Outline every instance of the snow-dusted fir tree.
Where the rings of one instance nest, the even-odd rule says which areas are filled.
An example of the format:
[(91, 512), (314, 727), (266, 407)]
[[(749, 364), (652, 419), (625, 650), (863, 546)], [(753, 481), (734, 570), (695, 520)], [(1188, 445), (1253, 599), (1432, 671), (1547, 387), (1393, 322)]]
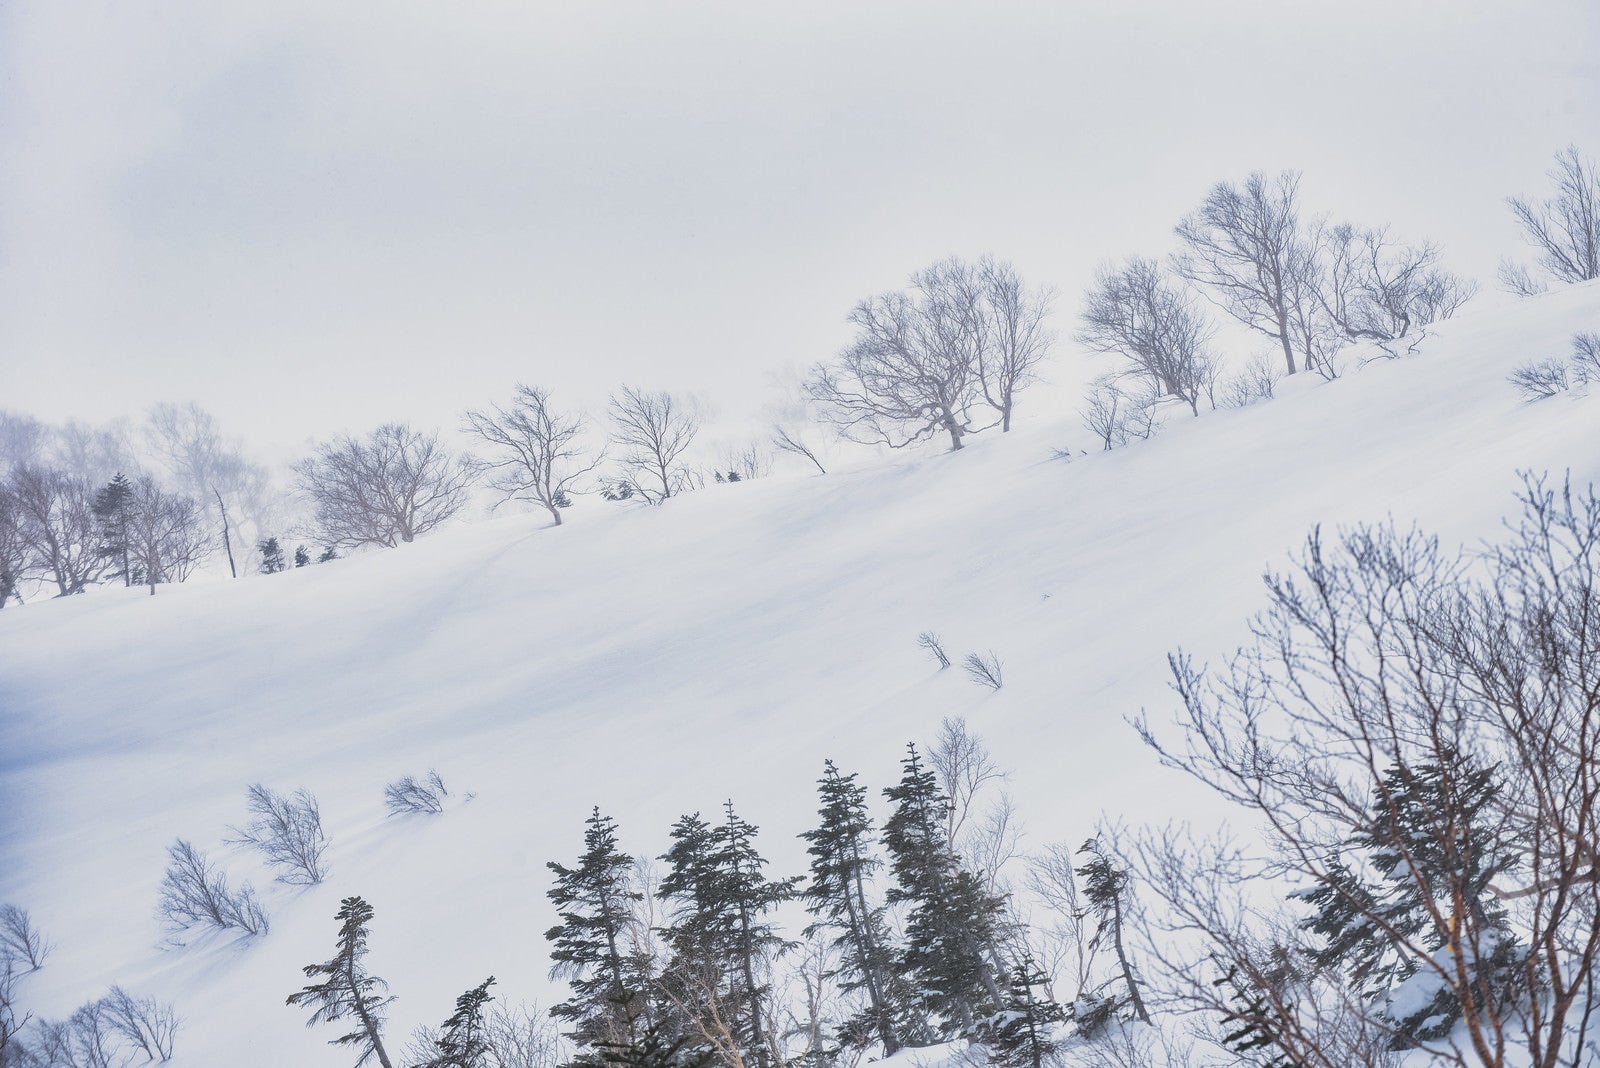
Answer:
[(270, 537), (258, 543), (258, 550), (261, 556), (259, 571), (263, 574), (275, 574), (286, 570), (287, 565), (282, 547), (276, 537)]
[(921, 1028), (910, 1019), (909, 994), (893, 963), (896, 950), (884, 919), (884, 906), (870, 902), (866, 885), (882, 862), (875, 852), (872, 823), (866, 807), (866, 789), (858, 784), (856, 774), (842, 775), (830, 759), (819, 782), (819, 827), (800, 836), (810, 843), (811, 878), (802, 895), (808, 909), (818, 920), (807, 929), (806, 935), (825, 930), (835, 934), (831, 944), (840, 950), (842, 963), (837, 972), (842, 993), (861, 991), (868, 1001), (862, 1014), (845, 1025), (844, 1043), (861, 1045), (876, 1041), (888, 1055), (920, 1035)]
[(762, 871), (766, 863), (754, 846), (757, 828), (737, 816), (729, 800), (722, 824), (712, 827), (695, 814), (681, 818), (672, 831), (673, 845), (662, 858), (671, 866), (659, 889), (673, 907), (673, 923), (662, 932), (674, 954), (662, 983), (675, 1005), (714, 1045), (725, 1046), (750, 1068), (771, 1068), (774, 1039), (769, 1026), (769, 987), (765, 979), (769, 960), (788, 946), (767, 916), (777, 905), (794, 897), (797, 879), (769, 880)]
[(913, 744), (902, 762), (903, 774), (899, 785), (885, 789), (885, 796), (897, 806), (882, 831), (896, 885), (889, 890), (889, 902), (909, 905), (902, 965), (917, 988), (916, 997), (929, 1012), (941, 1018), (949, 1034), (970, 1034), (977, 1020), (997, 1008), (1002, 996), (990, 960), (998, 937), (1004, 901), (986, 892), (979, 877), (963, 869), (952, 850), (946, 832), (947, 797), (941, 792), (934, 772), (923, 764)]
[(552, 944), (552, 975), (568, 978), (572, 996), (551, 1008), (550, 1015), (569, 1024), (568, 1036), (581, 1048), (604, 1042), (629, 1043), (638, 1037), (639, 1021), (646, 1016), (649, 977), (629, 951), (628, 931), (642, 895), (633, 882), (633, 858), (618, 849), (615, 823), (595, 808), (586, 823), (583, 854), (572, 868), (551, 861), (547, 866), (556, 876), (556, 883), (547, 893), (562, 921), (544, 935)]
[(368, 974), (364, 962), (367, 951), (368, 926), (373, 916), (373, 908), (359, 896), (343, 898), (336, 919), (341, 920), (336, 955), (326, 963), (304, 966), (303, 971), (307, 977), (321, 980), (286, 998), (287, 1005), (315, 1007), (307, 1026), (349, 1019), (355, 1024), (350, 1032), (330, 1040), (330, 1044), (353, 1047), (357, 1053), (356, 1068), (375, 1058), (382, 1068), (394, 1068), (383, 1045), (381, 1034), (385, 1007), (392, 999), (384, 994), (387, 984), (380, 978)]
[[(1501, 1005), (1513, 991), (1520, 953), (1502, 907), (1489, 887), (1492, 880), (1516, 866), (1515, 853), (1494, 838), (1500, 830), (1495, 809), (1500, 789), (1492, 769), (1479, 767), (1454, 749), (1445, 749), (1442, 760), (1392, 766), (1373, 793), (1370, 825), (1349, 840), (1352, 856), (1366, 860), (1355, 867), (1342, 861), (1330, 865), (1328, 877), (1300, 896), (1318, 910), (1303, 926), (1322, 937), (1316, 961), (1342, 969), (1378, 1006), (1393, 1002), (1384, 1012), (1397, 1031), (1411, 1039), (1428, 1040), (1446, 1036), (1460, 1015), (1462, 997), (1442, 983), (1432, 998), (1396, 998), (1397, 988), (1418, 973), (1424, 954), (1459, 951), (1471, 957), (1463, 970), (1474, 989), (1472, 1002), (1485, 1007)], [(1456, 936), (1449, 927), (1458, 908), (1468, 929), (1485, 932), (1475, 944), (1447, 950)]]
[(433, 1041), (438, 1053), (417, 1068), (494, 1068), (499, 1063), (492, 1058), (492, 1048), (487, 1036), (483, 1017), (486, 1005), (493, 1000), (487, 989), (496, 982), (493, 976), (457, 997), (454, 1013), (443, 1023), (439, 1036)]
[(1140, 991), (1140, 985), (1125, 949), (1123, 935), (1125, 922), (1128, 872), (1118, 865), (1112, 855), (1098, 839), (1089, 839), (1078, 851), (1089, 858), (1076, 872), (1082, 879), (1083, 898), (1088, 912), (1096, 918), (1098, 924), (1090, 946), (1097, 946), (1109, 933), (1114, 954), (1125, 985), (1128, 1002), (1135, 1018), (1149, 1023), (1149, 1016)]
[(1065, 1009), (1045, 992), (1049, 980), (1032, 956), (1025, 956), (1011, 970), (999, 1012), (987, 1022), (983, 1032), (984, 1043), (989, 1049), (991, 1063), (1006, 1068), (1041, 1068), (1060, 1045), (1053, 1033), (1066, 1019)]
[(130, 523), (134, 492), (133, 483), (119, 471), (107, 485), (95, 494), (92, 507), (94, 516), (97, 521), (100, 539), (99, 553), (114, 562), (125, 586), (132, 586), (133, 580), (130, 539)]

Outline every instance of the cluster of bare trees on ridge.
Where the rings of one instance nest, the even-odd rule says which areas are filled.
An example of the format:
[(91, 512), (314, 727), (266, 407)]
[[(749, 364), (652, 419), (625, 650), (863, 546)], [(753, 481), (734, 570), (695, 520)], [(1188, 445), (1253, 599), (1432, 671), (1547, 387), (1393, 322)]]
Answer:
[[(186, 579), (208, 558), (221, 557), (231, 575), (289, 567), (280, 533), (307, 539), (292, 554), (295, 567), (332, 558), (341, 549), (408, 543), (462, 514), (479, 491), (545, 511), (556, 525), (580, 493), (656, 505), (713, 481), (741, 481), (768, 473), (776, 453), (790, 453), (826, 474), (822, 428), (847, 441), (898, 448), (940, 437), (956, 451), (972, 433), (1013, 427), (1021, 397), (1053, 349), (1052, 291), (1025, 283), (1010, 263), (945, 259), (913, 274), (906, 288), (863, 299), (848, 315), (856, 337), (835, 360), (815, 366), (763, 441), (750, 442), (708, 465), (693, 458), (704, 417), (688, 395), (623, 386), (609, 398), (603, 433), (540, 387), (520, 384), (505, 402), (466, 412), (461, 429), (473, 446), (457, 452), (436, 434), (397, 423), (324, 441), (293, 467), (293, 497), (275, 488), (267, 471), (198, 406), (158, 405), (140, 428), (54, 427), (0, 412), (0, 607), (41, 591), (65, 597), (107, 580), (150, 587)], [(1296, 173), (1255, 173), (1238, 183), (1220, 182), (1174, 227), (1179, 246), (1166, 260), (1138, 257), (1102, 267), (1083, 301), (1073, 339), (1087, 351), (1117, 357), (1113, 368), (1097, 380), (1081, 412), (1084, 425), (1105, 450), (1148, 437), (1160, 426), (1165, 401), (1189, 408), (1240, 406), (1271, 397), (1280, 375), (1309, 371), (1330, 379), (1339, 373), (1341, 351), (1359, 341), (1379, 356), (1413, 353), (1430, 325), (1453, 314), (1477, 288), (1442, 268), (1437, 245), (1402, 241), (1388, 230), (1305, 216)], [(1510, 198), (1513, 215), (1537, 254), (1535, 266), (1503, 264), (1502, 282), (1518, 294), (1600, 277), (1600, 171), (1573, 146), (1556, 155), (1549, 199)], [(1513, 381), (1535, 398), (1589, 381), (1592, 360), (1579, 337), (1572, 361), (1553, 359), (1522, 369)], [(1273, 346), (1224, 376), (1207, 303)]]

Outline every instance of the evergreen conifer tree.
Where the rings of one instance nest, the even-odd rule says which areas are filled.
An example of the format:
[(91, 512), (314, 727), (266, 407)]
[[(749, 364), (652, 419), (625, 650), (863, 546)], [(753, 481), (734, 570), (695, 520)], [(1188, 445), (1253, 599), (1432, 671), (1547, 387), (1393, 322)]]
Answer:
[(861, 1018), (846, 1025), (847, 1043), (853, 1035), (863, 1042), (875, 1041), (891, 1056), (910, 1038), (921, 1037), (909, 1017), (909, 993), (894, 968), (894, 950), (884, 918), (884, 906), (869, 903), (865, 885), (882, 862), (873, 851), (872, 824), (866, 808), (866, 789), (857, 783), (855, 774), (841, 775), (832, 761), (827, 759), (818, 787), (820, 802), (818, 828), (803, 834), (811, 859), (811, 880), (803, 894), (807, 910), (819, 919), (805, 930), (808, 936), (823, 929), (838, 932), (831, 944), (841, 951), (843, 963), (837, 972), (841, 992), (863, 991), (868, 1001)]
[(364, 958), (367, 952), (367, 927), (373, 916), (373, 908), (359, 896), (343, 898), (336, 919), (341, 920), (336, 955), (326, 963), (304, 966), (306, 977), (322, 979), (285, 999), (287, 1005), (316, 1007), (306, 1026), (350, 1018), (355, 1022), (352, 1031), (331, 1040), (329, 1044), (355, 1047), (358, 1055), (357, 1068), (375, 1057), (381, 1068), (393, 1068), (382, 1042), (383, 1009), (393, 999), (381, 993), (388, 987), (383, 980), (366, 972)]
[(298, 544), (294, 550), (293, 559), (293, 563), (295, 568), (305, 567), (311, 563), (311, 559), (309, 551), (304, 544)]
[(317, 557), (317, 563), (323, 563), (338, 559), (339, 557), (335, 546), (329, 546), (326, 547), (322, 553)]
[(643, 896), (633, 884), (633, 858), (619, 851), (614, 822), (595, 808), (586, 823), (583, 854), (574, 868), (551, 862), (546, 866), (556, 874), (556, 883), (546, 894), (557, 908), (561, 924), (548, 930), (545, 936), (552, 944), (552, 974), (568, 977), (573, 996), (549, 1010), (553, 1018), (570, 1022), (569, 1036), (580, 1048), (606, 1042), (631, 1042), (638, 1037), (638, 1021), (646, 1017), (649, 977), (628, 952), (627, 928), (634, 920), (634, 909)]
[(442, 1024), (441, 1033), (435, 1041), (438, 1054), (417, 1068), (492, 1068), (490, 1057), (491, 1047), (486, 1037), (483, 1018), (484, 1008), (493, 999), (487, 989), (496, 982), (492, 975), (483, 983), (459, 996), (456, 1001), (455, 1012)]
[(653, 1024), (644, 1028), (635, 1039), (625, 1042), (600, 1042), (584, 1055), (571, 1062), (566, 1068), (711, 1068), (716, 1059), (711, 1048), (687, 1034), (679, 1034), (672, 1038), (667, 1038), (662, 1024)]
[(134, 575), (131, 559), (130, 521), (134, 502), (134, 484), (119, 471), (108, 484), (96, 493), (91, 505), (93, 513), (99, 523), (101, 541), (100, 554), (114, 560), (118, 565), (117, 573), (123, 578), (126, 587), (134, 584)]
[(1067, 1014), (1061, 1005), (1047, 995), (1041, 996), (1049, 980), (1031, 956), (1026, 956), (1012, 969), (999, 1012), (989, 1021), (983, 1038), (989, 1049), (991, 1063), (1008, 1068), (1042, 1068), (1043, 1063), (1060, 1047), (1051, 1030), (1066, 1020)]
[(925, 767), (912, 744), (904, 761), (901, 783), (883, 792), (896, 806), (882, 833), (896, 885), (887, 894), (891, 904), (903, 902), (909, 905), (903, 966), (919, 987), (918, 998), (927, 1009), (942, 1019), (949, 1034), (972, 1034), (976, 1021), (996, 1008), (1002, 997), (989, 960), (998, 937), (1004, 900), (989, 894), (975, 874), (962, 869), (945, 832), (948, 803), (932, 770)]
[(1075, 872), (1084, 879), (1082, 891), (1086, 909), (1098, 919), (1098, 925), (1090, 946), (1097, 946), (1109, 930), (1113, 948), (1135, 1018), (1148, 1023), (1149, 1017), (1141, 995), (1139, 985), (1123, 943), (1127, 879), (1127, 872), (1116, 865), (1111, 856), (1096, 839), (1089, 839), (1079, 851), (1090, 858)]
[[(1320, 965), (1340, 967), (1374, 1002), (1389, 998), (1421, 965), (1413, 946), (1431, 952), (1469, 953), (1471, 948), (1460, 944), (1462, 925), (1480, 933), (1483, 958), (1468, 967), (1480, 1005), (1505, 998), (1520, 952), (1502, 906), (1490, 890), (1491, 880), (1516, 864), (1515, 854), (1494, 842), (1493, 807), (1499, 791), (1492, 769), (1477, 767), (1463, 755), (1450, 749), (1441, 760), (1390, 767), (1374, 792), (1368, 824), (1349, 839), (1349, 851), (1365, 856), (1378, 881), (1370, 881), (1340, 857), (1331, 862), (1327, 879), (1296, 895), (1317, 909), (1302, 925), (1322, 938), (1313, 959)], [(1434, 999), (1391, 1021), (1401, 1035), (1418, 1040), (1438, 1039), (1449, 1033), (1460, 1014), (1460, 997), (1444, 986)]]
[(258, 549), (262, 558), (260, 573), (265, 574), (275, 574), (287, 570), (283, 550), (276, 537), (272, 537), (258, 543)]
[(753, 845), (757, 828), (737, 816), (729, 800), (722, 824), (712, 828), (696, 814), (682, 818), (672, 830), (674, 844), (662, 858), (671, 866), (659, 890), (674, 906), (673, 924), (662, 933), (674, 952), (666, 981), (673, 1000), (695, 1017), (699, 1028), (720, 1031), (751, 1068), (772, 1068), (771, 1041), (766, 1017), (769, 986), (763, 981), (767, 962), (788, 946), (765, 916), (780, 903), (794, 897), (798, 879), (768, 880), (762, 870), (766, 864)]

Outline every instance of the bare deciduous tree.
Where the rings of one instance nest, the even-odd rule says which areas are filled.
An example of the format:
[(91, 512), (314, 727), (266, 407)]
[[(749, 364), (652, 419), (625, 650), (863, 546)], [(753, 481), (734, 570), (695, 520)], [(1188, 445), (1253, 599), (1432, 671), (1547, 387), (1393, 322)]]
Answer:
[(517, 499), (537, 503), (550, 513), (554, 525), (562, 525), (561, 508), (566, 506), (577, 482), (596, 468), (603, 457), (586, 452), (579, 444), (585, 428), (582, 418), (553, 408), (548, 390), (520, 384), (510, 405), (466, 412), (467, 428), (491, 447), (491, 456), (472, 461), (487, 478), (487, 484), (506, 500)]
[(1010, 431), (1017, 394), (1037, 379), (1037, 368), (1047, 355), (1054, 338), (1045, 324), (1054, 298), (1049, 290), (1027, 288), (1010, 264), (984, 257), (977, 265), (977, 282), (980, 288), (980, 318), (983, 328), (982, 344), (978, 347), (978, 376), (984, 399), (1000, 413), (1002, 433)]
[(1573, 335), (1570, 358), (1574, 372), (1580, 383), (1600, 383), (1600, 333), (1586, 332)]
[(1276, 386), (1283, 374), (1269, 354), (1251, 358), (1240, 371), (1221, 382), (1221, 406), (1231, 408), (1242, 408), (1274, 396)]
[(152, 999), (133, 997), (119, 986), (113, 986), (108, 994), (99, 1004), (109, 1026), (133, 1048), (144, 1054), (147, 1061), (165, 1063), (171, 1059), (180, 1022), (172, 1006)]
[(1567, 363), (1554, 357), (1530, 361), (1515, 368), (1508, 377), (1508, 381), (1519, 390), (1525, 400), (1530, 401), (1552, 397), (1570, 388)]
[(935, 661), (941, 670), (949, 667), (951, 662), (938, 635), (930, 630), (920, 633), (917, 642), (918, 647), (926, 651)]
[(260, 784), (253, 784), (248, 789), (247, 805), (252, 819), (242, 828), (233, 828), (233, 842), (248, 844), (260, 851), (268, 862), (283, 870), (278, 876), (279, 881), (299, 885), (314, 885), (322, 881), (328, 871), (323, 858), (329, 842), (320, 822), (320, 808), (315, 797), (303, 788), (290, 795), (280, 794)]
[(37, 970), (42, 967), (45, 959), (52, 947), (32, 921), (28, 911), (14, 905), (0, 905), (0, 963), (9, 960), (27, 964), (29, 970)]
[[(1396, 984), (1423, 984), (1430, 993), (1406, 1009), (1430, 1014), (1426, 1029), (1405, 1031), (1405, 1039), (1444, 1064), (1546, 1068), (1583, 1063), (1593, 1056), (1600, 916), (1600, 733), (1600, 531), (1600, 495), (1527, 477), (1520, 512), (1501, 541), (1471, 559), (1450, 555), (1432, 538), (1386, 525), (1348, 530), (1331, 546), (1314, 532), (1291, 575), (1268, 575), (1269, 606), (1252, 624), (1254, 639), (1225, 670), (1209, 675), (1178, 653), (1171, 660), (1182, 707), (1176, 739), (1161, 740), (1146, 721), (1139, 728), (1167, 764), (1185, 771), (1261, 821), (1268, 845), (1248, 860), (1262, 869), (1296, 875), (1306, 903), (1318, 900), (1332, 932), (1351, 928), (1390, 969), (1369, 1000), (1368, 1018), (1400, 1031)], [(1431, 1020), (1460, 1021), (1441, 1038)]]
[(1476, 285), (1440, 268), (1438, 247), (1430, 243), (1411, 245), (1394, 240), (1386, 227), (1363, 229), (1346, 224), (1318, 229), (1317, 237), (1320, 256), (1315, 293), (1324, 313), (1340, 333), (1351, 340), (1373, 340), (1392, 355), (1399, 355), (1390, 344), (1415, 334), (1412, 350), (1427, 325), (1450, 317), (1478, 291)]
[(992, 650), (985, 653), (969, 652), (963, 659), (963, 666), (969, 678), (974, 682), (996, 691), (1003, 687), (1002, 664), (997, 655)]
[(1316, 260), (1314, 248), (1300, 225), (1298, 198), (1299, 174), (1285, 171), (1274, 180), (1256, 171), (1240, 185), (1223, 182), (1215, 185), (1198, 209), (1180, 222), (1175, 230), (1186, 249), (1173, 260), (1177, 270), (1237, 321), (1279, 342), (1289, 375), (1320, 360), (1314, 288)]
[[(1550, 278), (1558, 282), (1569, 283), (1600, 278), (1600, 169), (1573, 145), (1558, 153), (1549, 174), (1556, 194), (1547, 200), (1513, 197), (1507, 200), (1521, 230), (1538, 255), (1537, 266)], [(1515, 292), (1527, 293), (1541, 288), (1526, 269), (1507, 262), (1502, 266), (1501, 277)]]
[(913, 274), (909, 291), (887, 293), (861, 301), (848, 317), (857, 330), (856, 340), (840, 355), (835, 365), (818, 365), (805, 386), (825, 418), (848, 440), (899, 448), (941, 433), (949, 435), (952, 450), (963, 448), (963, 438), (986, 427), (974, 425), (974, 411), (984, 401), (979, 359), (985, 329), (980, 282), (975, 268), (951, 258)]
[(473, 476), (472, 469), (441, 446), (437, 435), (417, 431), (404, 424), (385, 424), (360, 440), (345, 435), (318, 446), (314, 454), (294, 465), (300, 488), (313, 505), (313, 520), (323, 544), (341, 547), (373, 545), (391, 548), (424, 535), (456, 515), (467, 504), (467, 490)]
[(10, 486), (21, 535), (42, 572), (56, 585), (59, 597), (79, 593), (104, 574), (110, 563), (98, 551), (92, 489), (88, 482), (58, 470), (24, 464), (13, 469)]
[(202, 925), (225, 930), (236, 929), (250, 935), (264, 934), (268, 929), (268, 918), (248, 883), (235, 890), (229, 884), (225, 874), (212, 867), (204, 853), (185, 840), (179, 839), (168, 849), (169, 863), (162, 882), (157, 912), (175, 932)]
[(1158, 430), (1157, 407), (1160, 401), (1159, 388), (1147, 380), (1143, 381), (1132, 391), (1125, 389), (1114, 374), (1096, 379), (1084, 407), (1080, 410), (1085, 426), (1101, 441), (1105, 452), (1136, 440), (1146, 440)]
[(141, 575), (153, 596), (157, 584), (185, 581), (204, 556), (211, 541), (194, 498), (167, 493), (146, 476), (134, 481), (124, 529), (129, 561), (137, 575)]
[(21, 589), (23, 583), (29, 579), (34, 561), (34, 557), (23, 529), (23, 517), (14, 491), (6, 480), (0, 478), (0, 608), (4, 608), (13, 598), (23, 604)]
[(231, 575), (237, 577), (237, 566), (233, 551), (235, 530), (245, 525), (251, 529), (241, 531), (243, 545), (252, 544), (266, 528), (272, 509), (272, 492), (267, 469), (247, 458), (241, 442), (225, 437), (215, 417), (193, 401), (186, 404), (161, 403), (152, 408), (145, 427), (145, 440), (167, 469), (178, 489), (194, 498), (203, 508), (216, 507)]
[(422, 780), (411, 775), (407, 775), (385, 786), (385, 802), (391, 815), (409, 813), (437, 814), (442, 812), (448, 791), (437, 771), (430, 770)]
[(680, 460), (700, 430), (701, 418), (694, 406), (666, 391), (648, 391), (624, 385), (610, 400), (609, 409), (613, 425), (611, 441), (617, 447), (624, 480), (634, 494), (651, 504), (658, 504), (684, 489), (687, 473)]
[(1132, 364), (1132, 373), (1146, 376), (1162, 393), (1183, 399), (1197, 416), (1199, 403), (1215, 375), (1214, 362), (1208, 350), (1212, 330), (1187, 295), (1169, 282), (1157, 261), (1135, 257), (1119, 268), (1101, 267), (1081, 313), (1078, 340), (1093, 351), (1121, 355)]

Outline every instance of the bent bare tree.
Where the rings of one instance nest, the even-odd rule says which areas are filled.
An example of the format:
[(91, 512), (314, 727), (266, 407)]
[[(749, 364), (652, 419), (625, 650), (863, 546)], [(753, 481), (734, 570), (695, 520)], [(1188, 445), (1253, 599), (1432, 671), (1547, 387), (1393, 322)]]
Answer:
[(941, 433), (949, 436), (952, 451), (962, 449), (964, 437), (987, 427), (974, 425), (974, 411), (984, 400), (979, 358), (985, 331), (980, 275), (973, 267), (951, 258), (914, 274), (909, 291), (883, 294), (861, 301), (848, 316), (858, 335), (833, 366), (818, 365), (805, 384), (821, 413), (848, 440), (899, 448)]
[[(1556, 189), (1553, 197), (1541, 200), (1511, 196), (1507, 201), (1522, 232), (1537, 254), (1537, 266), (1549, 279), (1566, 284), (1600, 278), (1600, 169), (1593, 160), (1585, 158), (1573, 144), (1558, 154), (1548, 175)], [(1525, 268), (1506, 260), (1501, 267), (1501, 280), (1510, 290), (1526, 295), (1543, 290), (1544, 286)]]
[[(1157, 261), (1135, 257), (1119, 268), (1101, 267), (1081, 313), (1078, 340), (1093, 351), (1120, 355), (1129, 361), (1131, 373), (1144, 376), (1162, 393), (1183, 399), (1197, 416), (1200, 398), (1215, 377), (1214, 363), (1207, 349), (1212, 330), (1187, 295), (1169, 283)], [(1101, 434), (1108, 448), (1112, 446), (1109, 434)]]
[(1372, 340), (1396, 356), (1389, 343), (1413, 336), (1419, 341), (1424, 327), (1449, 317), (1477, 293), (1477, 285), (1439, 267), (1440, 251), (1435, 244), (1408, 245), (1393, 238), (1386, 227), (1360, 228), (1343, 224), (1319, 230), (1317, 234), (1321, 263), (1314, 292), (1321, 307), (1337, 330), (1349, 340)]
[(1319, 350), (1314, 290), (1315, 254), (1300, 224), (1298, 199), (1299, 173), (1285, 171), (1273, 180), (1261, 172), (1252, 173), (1241, 186), (1223, 182), (1213, 187), (1199, 208), (1181, 221), (1174, 230), (1186, 248), (1173, 259), (1178, 273), (1201, 288), (1211, 300), (1239, 322), (1279, 343), (1289, 375), (1318, 363), (1325, 355)]
[(161, 403), (152, 407), (145, 429), (145, 440), (167, 469), (179, 491), (192, 497), (204, 509), (216, 508), (231, 576), (237, 577), (237, 565), (233, 549), (236, 530), (243, 524), (254, 528), (241, 534), (246, 546), (264, 529), (272, 497), (268, 473), (262, 466), (248, 459), (240, 442), (225, 437), (215, 417), (193, 401), (185, 404)]
[(314, 454), (294, 465), (299, 488), (313, 505), (313, 522), (324, 545), (344, 547), (367, 545), (390, 547), (410, 542), (450, 519), (465, 506), (473, 471), (439, 444), (437, 434), (424, 434), (404, 424), (385, 424), (361, 440), (344, 435), (318, 446)]
[[(1332, 545), (1314, 532), (1292, 574), (1268, 575), (1269, 608), (1253, 621), (1254, 640), (1221, 672), (1209, 675), (1178, 653), (1171, 662), (1182, 708), (1175, 737), (1162, 737), (1145, 721), (1139, 728), (1167, 764), (1185, 771), (1261, 821), (1267, 847), (1218, 871), (1297, 876), (1301, 939), (1291, 953), (1342, 974), (1366, 1025), (1452, 1065), (1555, 1067), (1589, 1062), (1596, 1039), (1595, 998), (1600, 946), (1600, 730), (1600, 496), (1528, 477), (1506, 537), (1475, 559), (1447, 554), (1435, 538), (1385, 525), (1347, 531)], [(1170, 879), (1200, 895), (1216, 880)], [(1268, 1013), (1258, 1022), (1283, 1033), (1287, 1024)]]
[(471, 461), (493, 490), (501, 494), (502, 501), (517, 499), (535, 503), (548, 510), (554, 525), (562, 525), (562, 511), (576, 482), (599, 466), (601, 456), (589, 454), (578, 444), (585, 428), (582, 418), (553, 408), (548, 390), (519, 383), (511, 404), (464, 413), (468, 429), (490, 447), (491, 455)]
[(649, 503), (658, 504), (684, 489), (686, 474), (680, 459), (698, 434), (701, 420), (693, 405), (665, 391), (648, 391), (624, 385), (610, 400), (609, 410), (613, 424), (611, 443), (617, 447), (625, 484), (636, 494)]

